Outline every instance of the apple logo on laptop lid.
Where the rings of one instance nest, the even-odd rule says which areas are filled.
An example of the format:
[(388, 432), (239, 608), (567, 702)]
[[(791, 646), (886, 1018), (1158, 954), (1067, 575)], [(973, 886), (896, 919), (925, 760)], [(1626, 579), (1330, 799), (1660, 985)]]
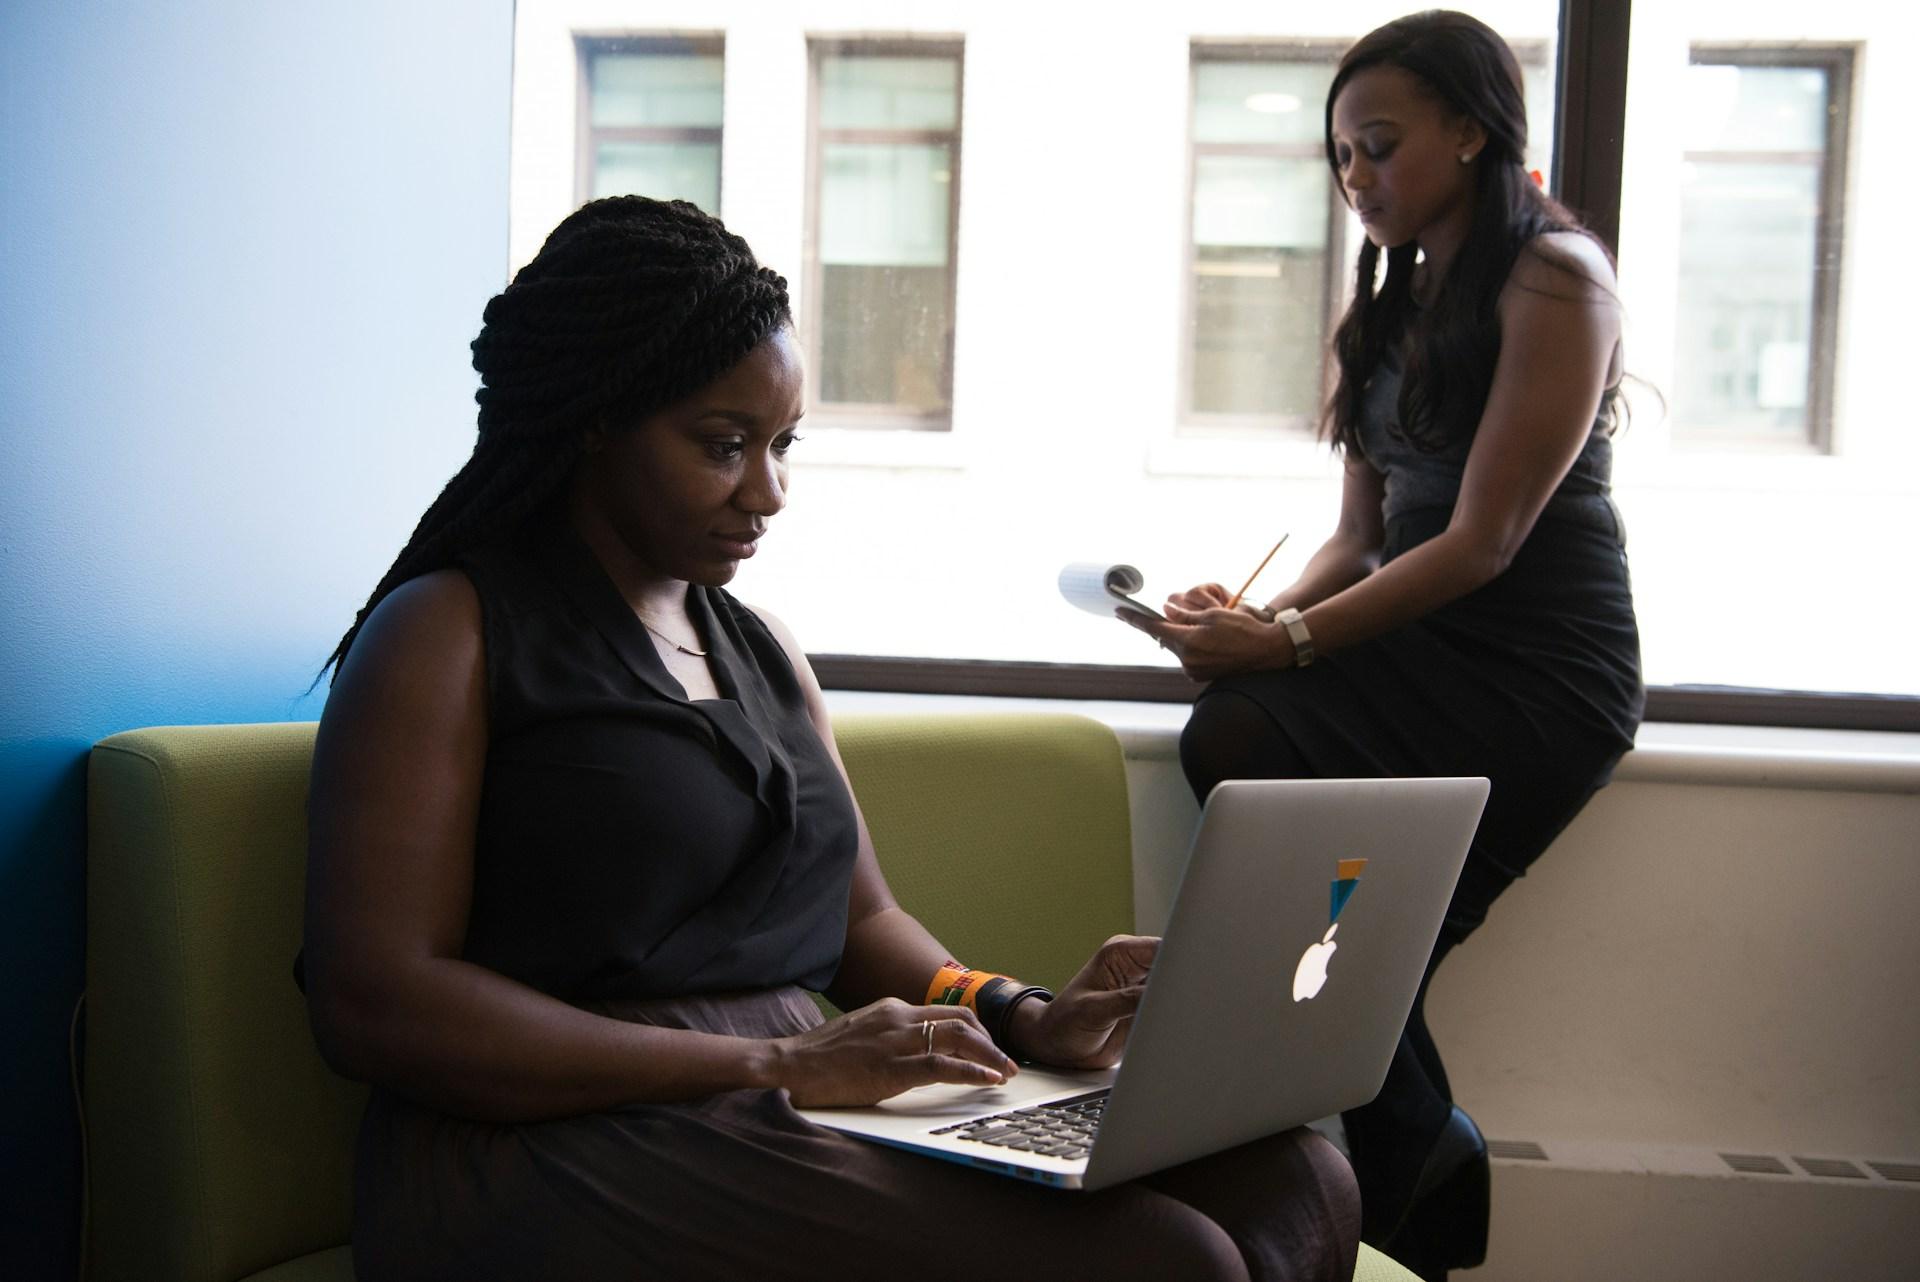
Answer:
[(1337, 920), (1359, 883), (1360, 875), (1366, 864), (1366, 859), (1344, 859), (1337, 862), (1337, 877), (1332, 884), (1329, 928), (1318, 942), (1309, 945), (1303, 953), (1297, 966), (1292, 989), (1293, 1000), (1297, 1002), (1313, 998), (1321, 991), (1327, 980), (1330, 961), (1338, 946), (1333, 938), (1337, 928)]

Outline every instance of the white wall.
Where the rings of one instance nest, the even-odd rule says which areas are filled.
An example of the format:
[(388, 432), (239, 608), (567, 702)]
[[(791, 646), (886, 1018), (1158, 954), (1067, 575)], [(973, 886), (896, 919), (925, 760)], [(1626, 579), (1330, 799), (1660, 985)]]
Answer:
[[(1920, 735), (1649, 724), (1606, 787), (1435, 975), (1427, 1014), (1458, 1101), (1494, 1140), (1534, 1142), (1548, 1159), (1495, 1161), (1493, 1228), (1486, 1282), (1631, 1282), (1906, 1280), (1920, 1251), (1920, 1183), (1890, 1182), (1861, 1164), (1873, 1160), (1920, 1165), (1920, 937), (1912, 925), (1920, 888)], [(1165, 925), (1198, 814), (1176, 758), (1184, 706), (829, 693), (835, 711), (1080, 711), (1115, 727), (1126, 755), (1134, 838), (1136, 927), (1152, 933)], [(1738, 1175), (1720, 1154), (1776, 1156), (1787, 1175)], [(1809, 1177), (1795, 1158), (1848, 1159), (1864, 1178)]]
[(471, 447), (474, 409), (467, 347), (486, 299), (504, 283), (512, 4), (505, 0), (294, 4), (207, 0), (138, 4), (10, 0), (0, 10), (0, 563), (0, 1103), (0, 1276), (71, 1279), (80, 1214), (77, 1129), (68, 1072), (68, 1026), (83, 985), (84, 757), (92, 740), (133, 726), (314, 716), (325, 693), (306, 694), (317, 670), (430, 499)]

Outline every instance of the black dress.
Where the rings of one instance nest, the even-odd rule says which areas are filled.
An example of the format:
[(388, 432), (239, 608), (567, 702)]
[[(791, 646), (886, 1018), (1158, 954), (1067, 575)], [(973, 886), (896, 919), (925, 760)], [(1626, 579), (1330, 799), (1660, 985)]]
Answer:
[[(1189, 778), (1201, 798), (1220, 778), (1486, 775), (1492, 792), (1448, 913), (1442, 942), (1455, 944), (1481, 924), (1492, 901), (1537, 858), (1601, 785), (1633, 741), (1645, 703), (1623, 525), (1609, 491), (1611, 448), (1604, 415), (1506, 571), (1484, 586), (1378, 638), (1323, 656), (1307, 668), (1248, 673), (1216, 680), (1201, 693), (1181, 744)], [(1390, 362), (1370, 383), (1359, 432), (1364, 455), (1385, 479), (1383, 564), (1447, 528), (1471, 443), (1463, 439), (1437, 451), (1422, 450), (1392, 428), (1401, 371)]]
[[(572, 1004), (625, 1020), (755, 1038), (794, 1035), (823, 1019), (809, 993), (828, 984), (839, 964), (857, 836), (853, 801), (811, 722), (787, 655), (759, 619), (723, 591), (692, 588), (688, 603), (722, 697), (691, 703), (590, 551), (563, 522), (545, 520), (515, 544), (494, 547), (462, 562), (482, 601), (491, 726), (465, 957)], [(1310, 1131), (1284, 1134), (1133, 1184), (1088, 1195), (1038, 1188), (867, 1144), (807, 1123), (779, 1090), (740, 1090), (680, 1104), (628, 1106), (562, 1120), (507, 1125), (462, 1119), (376, 1089), (357, 1149), (353, 1249), (360, 1282), (647, 1279), (1242, 1276), (1347, 1278), (1353, 1266), (1354, 1204), (1345, 1164)]]
[[(1382, 636), (1326, 655), (1305, 668), (1248, 673), (1216, 680), (1200, 694), (1181, 741), (1182, 764), (1198, 797), (1226, 778), (1486, 776), (1492, 787), (1426, 974), (1484, 921), (1491, 903), (1534, 862), (1607, 779), (1634, 737), (1645, 701), (1622, 523), (1609, 493), (1611, 451), (1605, 413), (1505, 572), (1482, 587)], [(1430, 1279), (1475, 1260), (1486, 1214), (1424, 1213), (1411, 1206), (1425, 1164), (1449, 1133), (1456, 1141), (1472, 1124), (1456, 1114), (1444, 1065), (1425, 1023), (1423, 981), (1379, 1096), (1343, 1117), (1364, 1204), (1363, 1235)], [(1401, 372), (1391, 360), (1371, 380), (1359, 426), (1362, 452), (1385, 480), (1383, 564), (1441, 533), (1450, 522), (1471, 442), (1465, 439), (1433, 452), (1411, 443), (1392, 426)]]

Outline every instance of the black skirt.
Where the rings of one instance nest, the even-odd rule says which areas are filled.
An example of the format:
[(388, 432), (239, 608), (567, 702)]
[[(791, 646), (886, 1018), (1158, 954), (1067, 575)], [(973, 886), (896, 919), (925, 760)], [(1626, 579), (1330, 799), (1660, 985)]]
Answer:
[[(1306, 668), (1248, 673), (1214, 681), (1198, 700), (1247, 699), (1262, 709), (1283, 745), (1276, 757), (1300, 761), (1311, 778), (1485, 775), (1493, 783), (1489, 800), (1446, 922), (1453, 943), (1478, 927), (1494, 897), (1524, 871), (1608, 779), (1618, 758), (1631, 746), (1645, 705), (1627, 558), (1619, 529), (1541, 518), (1506, 571), (1480, 589), (1381, 637), (1327, 655)], [(1449, 512), (1422, 508), (1388, 526), (1384, 559), (1390, 560), (1446, 529)]]
[[(877, 1282), (907, 1278), (960, 1282), (1002, 1277), (1202, 1278), (1246, 1270), (1253, 1277), (1345, 1282), (1355, 1267), (1358, 1210), (1344, 1159), (1314, 1131), (1299, 1128), (1095, 1193), (1062, 1192), (871, 1144), (815, 1125), (795, 1113), (784, 1090), (738, 1090), (680, 1104), (638, 1105), (521, 1126), (461, 1120), (375, 1090), (365, 1113), (357, 1158), (352, 1258), (360, 1282), (608, 1282), (844, 1279)], [(786, 989), (602, 1004), (599, 1013), (636, 1022), (744, 1037), (788, 1036), (821, 1023), (821, 1012), (803, 991)]]

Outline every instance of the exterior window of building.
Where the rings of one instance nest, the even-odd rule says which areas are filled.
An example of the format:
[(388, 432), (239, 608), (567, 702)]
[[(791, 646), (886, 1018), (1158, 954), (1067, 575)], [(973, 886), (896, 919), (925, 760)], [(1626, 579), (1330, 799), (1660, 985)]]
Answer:
[(945, 429), (951, 425), (963, 49), (954, 43), (817, 40), (812, 43), (812, 115), (805, 301), (813, 393), (826, 418), (834, 422)]
[(615, 194), (640, 194), (662, 199), (684, 199), (717, 216), (720, 210), (724, 54), (722, 39), (624, 37), (579, 39), (581, 98), (576, 198), (579, 202)]
[(1830, 447), (1846, 138), (1851, 59), (1844, 49), (1721, 47), (1696, 45), (1686, 71), (1675, 377), (1672, 393), (1675, 438), (1700, 442)]
[[(1344, 45), (1294, 42), (1281, 45), (1222, 46), (1197, 42), (1192, 49), (1191, 153), (1184, 368), (1180, 421), (1189, 430), (1245, 427), (1314, 430), (1330, 388), (1326, 346), (1351, 295), (1352, 258), (1362, 231), (1349, 214), (1327, 167), (1323, 139), (1325, 99)], [(1529, 164), (1545, 167), (1553, 119), (1552, 82), (1543, 41), (1514, 41), (1522, 65), (1532, 134)]]
[(1183, 421), (1312, 427), (1323, 398), (1323, 341), (1337, 297), (1336, 269), (1342, 260), (1343, 220), (1325, 160), (1322, 110), (1338, 50), (1330, 48), (1308, 62), (1294, 48), (1285, 60), (1200, 45), (1194, 49), (1188, 259), (1188, 343)]

